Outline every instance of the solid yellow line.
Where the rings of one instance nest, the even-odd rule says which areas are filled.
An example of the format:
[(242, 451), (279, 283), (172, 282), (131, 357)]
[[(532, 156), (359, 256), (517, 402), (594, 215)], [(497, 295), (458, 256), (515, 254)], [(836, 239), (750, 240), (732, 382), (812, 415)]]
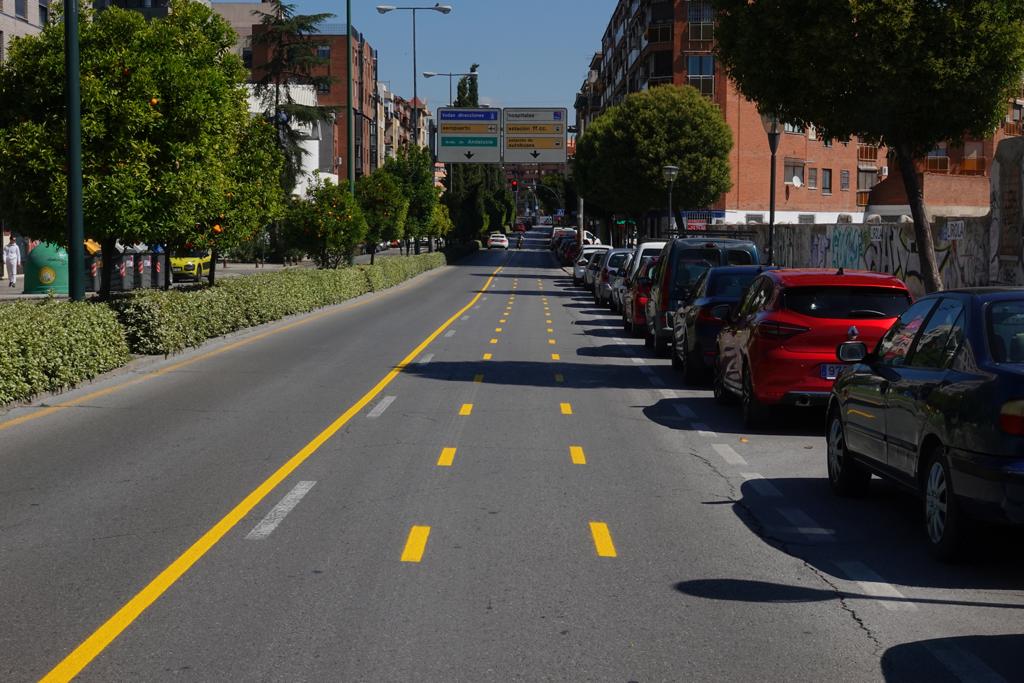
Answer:
[(552, 353), (550, 358), (554, 361), (559, 361), (560, 359), (560, 354), (556, 353)]
[(490, 353), (486, 353), (484, 354), (483, 355), (483, 360), (491, 360), (493, 357), (494, 356)]
[(419, 563), (423, 556), (429, 535), (431, 527), (427, 526), (413, 526), (410, 530), (401, 558), (401, 562)]
[(373, 387), (326, 428), (251, 492), (98, 628), (40, 680), (47, 683), (53, 681), (69, 681), (77, 675), (235, 526), (255, 507), (379, 394), (402, 372), (419, 357), (426, 348), (462, 315), (476, 304), (502, 268), (498, 267), (478, 293), (416, 347)]
[(598, 557), (617, 557), (617, 553), (608, 528), (606, 524), (602, 522), (595, 522), (591, 521), (589, 524)]
[(466, 403), (462, 405), (459, 411), (459, 416), (467, 416), (471, 415), (473, 408), (473, 404)]
[(572, 407), (570, 403), (564, 402), (560, 404), (561, 414), (566, 415), (572, 415), (573, 413)]
[(583, 448), (579, 446), (570, 446), (570, 457), (573, 464), (580, 465), (586, 465), (586, 459)]
[(457, 448), (451, 447), (445, 447), (442, 451), (437, 462), (437, 466), (444, 467), (451, 467), (456, 453)]

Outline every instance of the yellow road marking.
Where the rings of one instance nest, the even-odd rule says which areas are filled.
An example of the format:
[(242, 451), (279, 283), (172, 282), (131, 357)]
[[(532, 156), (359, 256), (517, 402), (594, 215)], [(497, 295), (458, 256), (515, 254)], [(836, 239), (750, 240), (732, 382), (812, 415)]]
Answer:
[(570, 446), (570, 457), (573, 464), (580, 465), (586, 465), (586, 457), (583, 448), (579, 446)]
[[(372, 388), (244, 498), (144, 587), (43, 677), (42, 682), (69, 681), (75, 677), (97, 656), (173, 585), (251, 511), (323, 445), (357, 415), (422, 354), (424, 350), (449, 327), (476, 304), (502, 268), (498, 267), (477, 294), (417, 346)], [(221, 353), (229, 346), (210, 353), (207, 357)], [(426, 530), (423, 534), (423, 545), (430, 527), (419, 527)], [(255, 338), (243, 341), (251, 343)], [(286, 327), (271, 332), (283, 331)]]
[(546, 324), (553, 324), (553, 321), (551, 319), (547, 319), (546, 322)]
[(491, 353), (487, 353), (483, 354), (483, 360), (492, 360), (493, 356)]
[(572, 415), (573, 413), (572, 407), (570, 403), (564, 402), (560, 404), (561, 414), (566, 415)]
[(556, 383), (564, 383), (564, 377), (561, 373), (557, 373), (554, 375), (554, 379)]
[(617, 557), (617, 553), (608, 528), (606, 524), (602, 522), (595, 522), (591, 521), (589, 524), (598, 557)]
[(546, 332), (550, 334), (553, 333), (553, 328), (547, 328)]
[(472, 414), (473, 404), (468, 403), (462, 405), (459, 411), (459, 416), (468, 416)]
[(482, 383), (484, 380), (484, 375), (482, 374), (476, 374), (474, 377), (474, 383)]
[(503, 332), (503, 328), (499, 327), (494, 329), (496, 333), (501, 333)]
[(437, 462), (437, 466), (444, 467), (451, 467), (456, 453), (457, 448), (451, 447), (445, 447), (442, 451)]
[(549, 346), (550, 345), (554, 345), (556, 344), (556, 340), (554, 339), (548, 339)]
[(560, 359), (560, 354), (556, 353), (552, 353), (550, 358), (554, 361), (559, 361)]
[(410, 530), (401, 558), (401, 562), (419, 563), (423, 556), (429, 535), (431, 527), (427, 526), (413, 526)]
[(505, 324), (507, 323), (507, 319), (500, 319), (499, 322), (501, 324)]
[(489, 343), (493, 345), (497, 344), (498, 343), (498, 339), (495, 338), (491, 338)]

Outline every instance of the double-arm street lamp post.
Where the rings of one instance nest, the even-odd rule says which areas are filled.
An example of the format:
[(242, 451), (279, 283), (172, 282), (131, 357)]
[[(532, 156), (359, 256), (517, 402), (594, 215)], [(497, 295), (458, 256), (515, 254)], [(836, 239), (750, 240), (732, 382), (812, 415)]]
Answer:
[(381, 15), (396, 10), (412, 12), (412, 20), (413, 78), (413, 137), (415, 144), (419, 145), (419, 109), (417, 85), (418, 81), (418, 73), (416, 51), (416, 12), (421, 11), (434, 11), (444, 14), (449, 14), (452, 10), (452, 6), (438, 3), (433, 6), (401, 7), (390, 5), (379, 5), (375, 8)]
[(779, 116), (775, 113), (762, 113), (762, 123), (767, 134), (771, 153), (770, 191), (768, 250), (768, 265), (774, 265), (774, 243), (776, 196), (776, 177), (777, 155), (781, 134)]
[(425, 78), (430, 78), (440, 76), (447, 76), (449, 80), (449, 107), (453, 106), (453, 77), (470, 77), (474, 78), (478, 76), (478, 72), (458, 73), (436, 72), (429, 72), (429, 71), (422, 74)]
[(669, 237), (676, 237), (676, 227), (675, 218), (673, 212), (673, 203), (672, 198), (674, 185), (679, 173), (679, 166), (667, 165), (663, 167), (663, 176), (668, 185), (668, 204), (669, 226)]

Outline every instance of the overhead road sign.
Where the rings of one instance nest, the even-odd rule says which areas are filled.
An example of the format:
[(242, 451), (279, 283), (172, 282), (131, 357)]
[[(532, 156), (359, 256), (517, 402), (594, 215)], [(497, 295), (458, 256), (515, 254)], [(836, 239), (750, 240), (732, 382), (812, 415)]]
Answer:
[(566, 108), (505, 108), (503, 112), (503, 126), (505, 131), (503, 156), (506, 163), (567, 163), (567, 154), (566, 150), (568, 113)]
[(437, 161), (445, 163), (501, 163), (501, 152), (500, 109), (440, 108), (437, 112), (438, 130)]

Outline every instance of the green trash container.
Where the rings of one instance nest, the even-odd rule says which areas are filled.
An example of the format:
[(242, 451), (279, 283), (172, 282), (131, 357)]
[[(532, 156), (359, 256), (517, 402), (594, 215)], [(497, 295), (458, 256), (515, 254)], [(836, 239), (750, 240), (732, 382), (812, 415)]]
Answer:
[(24, 294), (42, 294), (51, 293), (55, 295), (68, 295), (68, 255), (66, 250), (52, 243), (40, 242), (29, 252), (24, 265)]

